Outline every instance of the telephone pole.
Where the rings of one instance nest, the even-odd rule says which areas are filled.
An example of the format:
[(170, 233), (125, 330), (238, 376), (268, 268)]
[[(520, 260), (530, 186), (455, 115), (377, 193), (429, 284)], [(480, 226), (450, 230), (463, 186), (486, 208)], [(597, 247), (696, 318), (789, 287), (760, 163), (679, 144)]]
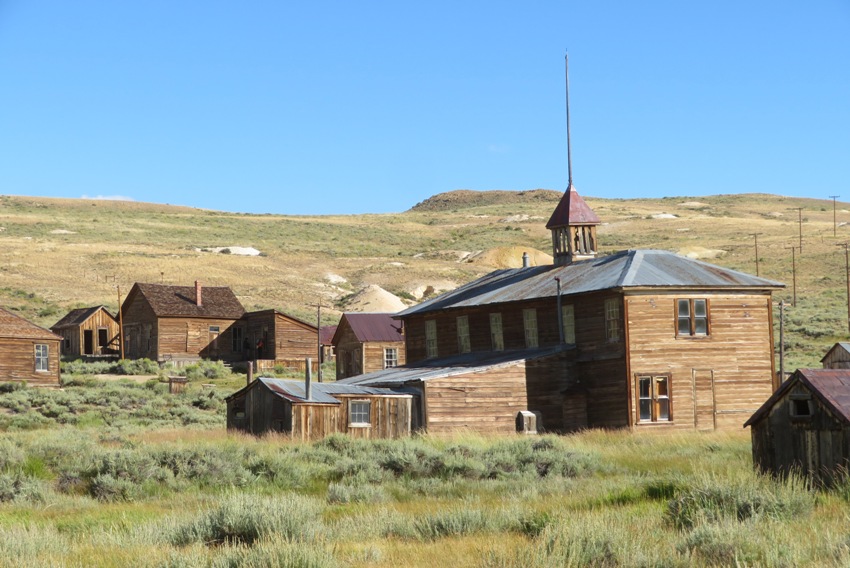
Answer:
[(792, 306), (796, 307), (797, 290), (796, 289), (796, 265), (795, 252), (797, 247), (792, 246), (790, 247), (785, 247), (786, 249), (789, 248), (792, 250), (792, 275), (793, 291), (793, 295)]
[(845, 274), (847, 297), (847, 303), (848, 315), (847, 319), (848, 325), (848, 330), (850, 330), (850, 243), (841, 243), (837, 246), (843, 246), (845, 254)]
[(837, 229), (836, 206), (836, 199), (841, 196), (840, 195), (836, 195), (832, 196), (833, 195), (829, 196), (833, 201), (833, 223), (834, 227), (833, 228), (833, 236), (836, 237), (837, 235), (836, 229)]
[(756, 276), (760, 276), (759, 269), (759, 265), (758, 242), (758, 235), (763, 233), (754, 233), (749, 236), (754, 236), (755, 246), (755, 258), (756, 272)]

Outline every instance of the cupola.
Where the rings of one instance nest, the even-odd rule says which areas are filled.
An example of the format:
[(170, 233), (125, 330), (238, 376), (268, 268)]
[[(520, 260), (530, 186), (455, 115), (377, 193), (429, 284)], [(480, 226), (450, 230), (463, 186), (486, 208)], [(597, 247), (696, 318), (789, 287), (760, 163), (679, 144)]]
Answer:
[(597, 254), (597, 227), (601, 222), (599, 218), (581, 197), (576, 190), (574, 186), (570, 185), (558, 204), (546, 226), (552, 233), (553, 255), (555, 264), (559, 266), (567, 265), (577, 260), (595, 258)]

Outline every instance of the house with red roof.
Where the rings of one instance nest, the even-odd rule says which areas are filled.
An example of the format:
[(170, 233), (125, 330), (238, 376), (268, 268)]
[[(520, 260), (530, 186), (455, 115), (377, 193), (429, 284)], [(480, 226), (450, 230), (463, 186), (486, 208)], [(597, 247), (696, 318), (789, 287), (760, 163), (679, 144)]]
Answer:
[(402, 324), (390, 313), (343, 313), (332, 340), (337, 360), (337, 380), (355, 376), (374, 371), (397, 367), (404, 364), (406, 359), (406, 352)]

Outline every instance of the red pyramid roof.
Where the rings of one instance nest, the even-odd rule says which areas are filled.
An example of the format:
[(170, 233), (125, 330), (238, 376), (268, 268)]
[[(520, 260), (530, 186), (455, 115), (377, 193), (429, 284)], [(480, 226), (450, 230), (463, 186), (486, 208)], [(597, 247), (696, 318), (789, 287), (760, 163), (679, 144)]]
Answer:
[(559, 226), (576, 225), (600, 224), (601, 220), (586, 203), (577, 192), (574, 186), (571, 185), (565, 193), (558, 204), (546, 226), (548, 230)]

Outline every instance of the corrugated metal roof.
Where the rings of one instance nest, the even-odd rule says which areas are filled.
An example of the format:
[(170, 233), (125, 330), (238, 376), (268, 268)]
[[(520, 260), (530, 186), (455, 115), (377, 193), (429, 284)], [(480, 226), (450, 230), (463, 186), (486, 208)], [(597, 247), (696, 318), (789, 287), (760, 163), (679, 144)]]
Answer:
[(100, 309), (103, 309), (112, 319), (116, 319), (103, 305), (98, 306), (79, 308), (72, 310), (50, 328), (53, 329), (61, 329), (61, 328), (77, 326), (82, 324)]
[(0, 337), (24, 339), (49, 340), (61, 340), (61, 337), (3, 308), (0, 308)]
[(311, 400), (306, 400), (305, 381), (268, 378), (261, 377), (257, 380), (264, 384), (273, 392), (291, 401), (299, 403), (334, 404), (340, 404), (340, 400), (333, 395), (398, 395), (399, 393), (387, 389), (348, 384), (311, 382)]
[(601, 220), (577, 192), (575, 187), (571, 185), (562, 197), (560, 201), (546, 225), (546, 229), (550, 229), (561, 226), (576, 225), (587, 225), (600, 224)]
[(396, 314), (390, 313), (344, 313), (342, 318), (347, 321), (353, 332), (360, 342), (403, 342), (402, 327), (400, 322), (392, 317)]
[(438, 310), (555, 297), (557, 293), (556, 278), (560, 278), (563, 296), (620, 288), (721, 289), (771, 289), (785, 287), (781, 283), (684, 257), (668, 251), (654, 250), (627, 250), (605, 257), (580, 261), (564, 266), (551, 265), (495, 271), (463, 286), (400, 312), (399, 316), (430, 312)]
[(850, 369), (798, 369), (752, 416), (744, 425), (745, 427), (753, 424), (758, 421), (769, 412), (772, 407), (798, 382), (805, 384), (812, 393), (816, 396), (840, 418), (850, 423)]
[(426, 381), (461, 374), (484, 372), (491, 369), (515, 365), (521, 361), (536, 359), (553, 355), (570, 348), (566, 346), (555, 346), (553, 347), (494, 352), (473, 352), (437, 359), (421, 361), (415, 364), (396, 367), (343, 379), (335, 384), (366, 385), (380, 385), (394, 388), (415, 381)]

